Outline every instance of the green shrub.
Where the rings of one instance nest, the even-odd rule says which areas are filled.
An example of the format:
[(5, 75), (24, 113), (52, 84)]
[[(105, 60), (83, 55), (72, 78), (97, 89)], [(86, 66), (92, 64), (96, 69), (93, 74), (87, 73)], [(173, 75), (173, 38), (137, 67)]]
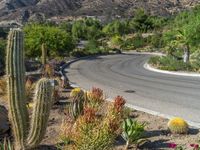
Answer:
[(154, 48), (159, 48), (163, 47), (163, 45), (162, 34), (156, 33), (155, 34), (148, 37), (147, 36), (147, 41), (148, 45)]
[(128, 50), (140, 48), (146, 46), (146, 39), (141, 36), (143, 35), (139, 34), (137, 34), (132, 38), (130, 38), (123, 42), (122, 46), (120, 46), (124, 49)]
[(90, 54), (89, 52), (83, 49), (74, 49), (71, 53), (70, 51), (70, 56), (74, 57), (78, 57), (76, 58), (81, 57), (82, 57), (86, 56)]
[(185, 63), (181, 60), (177, 60), (177, 59), (171, 56), (165, 56), (159, 57), (161, 56), (157, 56), (150, 58), (149, 63), (154, 66), (158, 68), (159, 69), (173, 71), (193, 71), (197, 68), (194, 68), (194, 65), (190, 63)]

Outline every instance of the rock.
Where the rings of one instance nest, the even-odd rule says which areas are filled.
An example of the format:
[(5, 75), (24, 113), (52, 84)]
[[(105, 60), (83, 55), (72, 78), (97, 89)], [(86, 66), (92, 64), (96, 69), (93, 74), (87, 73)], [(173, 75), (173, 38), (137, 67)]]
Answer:
[(6, 108), (4, 106), (0, 105), (0, 136), (6, 133), (9, 129), (10, 128), (8, 118), (8, 112)]

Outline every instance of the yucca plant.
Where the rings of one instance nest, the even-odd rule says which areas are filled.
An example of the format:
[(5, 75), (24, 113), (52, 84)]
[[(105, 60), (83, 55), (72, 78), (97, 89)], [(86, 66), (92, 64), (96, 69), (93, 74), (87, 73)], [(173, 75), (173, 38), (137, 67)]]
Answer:
[(135, 144), (137, 149), (138, 145), (145, 141), (145, 139), (143, 139), (145, 129), (144, 131), (144, 129), (146, 125), (144, 124), (146, 123), (141, 123), (143, 124), (136, 122), (138, 121), (133, 121), (132, 119), (128, 118), (124, 120), (123, 123), (122, 127), (123, 129), (122, 137), (126, 140), (126, 145), (125, 150), (127, 150), (129, 146), (129, 144)]

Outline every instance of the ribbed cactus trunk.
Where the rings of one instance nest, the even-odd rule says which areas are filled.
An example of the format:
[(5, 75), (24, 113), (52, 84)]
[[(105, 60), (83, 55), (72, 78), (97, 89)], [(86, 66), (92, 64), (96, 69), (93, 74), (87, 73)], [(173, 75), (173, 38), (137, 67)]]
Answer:
[(31, 122), (31, 127), (30, 132), (28, 138), (28, 146), (30, 147), (34, 147), (34, 146), (39, 144), (44, 136), (47, 125), (49, 115), (51, 106), (52, 104), (52, 88), (51, 84), (48, 79), (43, 78), (43, 79), (40, 80), (37, 85), (36, 90), (35, 98), (34, 99), (35, 103), (33, 111), (33, 116)]
[(23, 33), (18, 29), (14, 29), (16, 30), (11, 30), (8, 37), (7, 51), (7, 55), (6, 64), (7, 62), (6, 68), (8, 80), (8, 87), (9, 109), (10, 120), (12, 124), (15, 141), (16, 148), (20, 150), (26, 148), (24, 147), (27, 133), (28, 123), (28, 112), (26, 107), (25, 94), (25, 70), (24, 61), (23, 40)]
[[(53, 88), (49, 79), (40, 79), (36, 87), (36, 92), (34, 102), (34, 109), (30, 129), (29, 126), (29, 116), (28, 111), (26, 107), (25, 88), (25, 70), (24, 61), (23, 38), (23, 32), (19, 29), (12, 29), (9, 34), (8, 38), (7, 53), (6, 67), (8, 82), (8, 86), (9, 108), (9, 117), (11, 122), (15, 140), (15, 146), (14, 146), (16, 150), (24, 150), (32, 148), (37, 147), (41, 141), (45, 133), (46, 128), (50, 110), (52, 102), (52, 90)], [(29, 128), (30, 132), (28, 133)]]

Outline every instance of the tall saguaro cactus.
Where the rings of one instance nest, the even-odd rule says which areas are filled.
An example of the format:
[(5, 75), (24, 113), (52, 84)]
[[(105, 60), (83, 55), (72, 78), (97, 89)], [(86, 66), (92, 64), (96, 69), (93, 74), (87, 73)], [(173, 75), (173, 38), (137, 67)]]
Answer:
[[(41, 141), (45, 133), (46, 128), (49, 115), (52, 102), (52, 86), (50, 80), (44, 78), (39, 80), (36, 87), (36, 91), (34, 101), (34, 106), (31, 124), (29, 129), (29, 117), (28, 111), (26, 107), (25, 88), (25, 76), (24, 55), (23, 36), (23, 32), (19, 29), (12, 29), (9, 33), (8, 39), (7, 50), (6, 67), (8, 82), (9, 111), (10, 120), (11, 122), (15, 140), (15, 146), (16, 150), (24, 150), (36, 147)], [(30, 133), (27, 132), (30, 128)]]

